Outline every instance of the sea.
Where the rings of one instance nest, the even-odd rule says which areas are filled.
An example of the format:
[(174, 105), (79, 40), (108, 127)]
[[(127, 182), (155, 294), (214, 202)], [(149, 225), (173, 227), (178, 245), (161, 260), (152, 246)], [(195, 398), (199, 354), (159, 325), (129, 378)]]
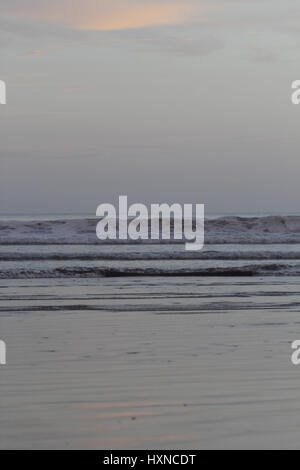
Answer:
[[(295, 308), (298, 304), (298, 278), (300, 274), (300, 215), (209, 215), (205, 222), (205, 245), (202, 251), (187, 251), (183, 242), (162, 240), (137, 242), (112, 241), (100, 242), (96, 236), (97, 219), (83, 214), (74, 215), (62, 214), (43, 216), (18, 216), (8, 215), (0, 217), (0, 278), (2, 287), (14, 285), (13, 295), (9, 293), (4, 297), (9, 303), (0, 308), (5, 311), (75, 309), (97, 309), (160, 308), (185, 311), (203, 309), (247, 308), (254, 305), (270, 306), (270, 295), (274, 303), (274, 285), (277, 291), (276, 302), (287, 303), (285, 308)], [(51, 302), (47, 301), (47, 295), (39, 295), (39, 288), (43, 282), (52, 287)], [(96, 287), (104, 293), (97, 301), (88, 294)], [(79, 296), (69, 294), (71, 285), (83, 287)], [(253, 292), (253, 286), (263, 286), (263, 296), (256, 288)], [(32, 293), (25, 296), (27, 284)], [(243, 292), (237, 287), (242, 283)], [(294, 285), (296, 298), (292, 296)], [(40, 305), (35, 304), (40, 299)]]
[(2, 386), (0, 428), (0, 448), (93, 448), (97, 449), (130, 448), (194, 449), (223, 448), (297, 448), (299, 444), (299, 373), (291, 362), (291, 343), (300, 338), (300, 216), (296, 214), (212, 214), (205, 219), (205, 245), (202, 251), (186, 252), (184, 243), (164, 240), (140, 243), (100, 242), (96, 236), (97, 218), (83, 214), (44, 215), (2, 215), (0, 219), (0, 337), (8, 344), (8, 365), (1, 369)]

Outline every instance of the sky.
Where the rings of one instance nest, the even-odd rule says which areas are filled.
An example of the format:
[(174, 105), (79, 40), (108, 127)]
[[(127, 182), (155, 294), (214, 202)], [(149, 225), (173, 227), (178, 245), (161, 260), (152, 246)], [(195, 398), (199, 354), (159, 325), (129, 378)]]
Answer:
[(0, 78), (7, 84), (7, 105), (0, 105), (0, 214), (94, 213), (100, 203), (116, 203), (119, 195), (127, 195), (131, 203), (203, 203), (210, 213), (300, 212), (299, 176), (300, 172), (300, 106), (291, 105), (291, 83), (300, 78), (300, 5), (298, 0), (0, 0)]

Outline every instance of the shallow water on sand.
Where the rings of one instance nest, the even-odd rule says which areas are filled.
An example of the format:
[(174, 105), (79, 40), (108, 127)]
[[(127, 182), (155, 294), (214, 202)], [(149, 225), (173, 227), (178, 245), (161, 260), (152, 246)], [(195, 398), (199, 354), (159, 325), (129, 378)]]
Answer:
[(300, 382), (299, 369), (291, 364), (291, 342), (300, 338), (299, 295), (300, 276), (269, 276), (247, 277), (168, 277), (164, 276), (144, 277), (25, 279), (0, 279), (0, 311), (1, 337), (7, 342), (7, 366), (1, 366), (0, 433), (0, 449), (69, 449), (102, 449), (127, 448), (131, 449), (300, 448)]

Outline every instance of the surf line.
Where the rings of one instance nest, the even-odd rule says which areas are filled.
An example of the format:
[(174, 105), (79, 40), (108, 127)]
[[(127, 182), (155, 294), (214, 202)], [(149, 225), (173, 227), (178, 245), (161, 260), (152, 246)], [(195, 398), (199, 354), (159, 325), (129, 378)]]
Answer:
[(104, 203), (99, 205), (96, 212), (96, 216), (101, 218), (96, 227), (96, 233), (99, 240), (129, 240), (186, 240), (185, 249), (191, 251), (201, 250), (204, 246), (204, 204), (185, 204), (183, 205), (176, 203), (169, 205), (165, 203), (157, 204), (151, 204), (150, 209), (144, 204), (136, 203), (128, 206), (128, 197), (122, 194), (119, 198), (118, 211), (113, 204)]

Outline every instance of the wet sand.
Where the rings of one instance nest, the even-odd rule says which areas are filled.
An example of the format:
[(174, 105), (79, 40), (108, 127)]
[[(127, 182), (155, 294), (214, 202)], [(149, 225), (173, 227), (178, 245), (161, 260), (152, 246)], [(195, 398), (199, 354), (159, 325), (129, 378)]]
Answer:
[(8, 349), (8, 364), (0, 369), (1, 393), (0, 408), (0, 449), (257, 449), (300, 449), (300, 368), (291, 365), (291, 343), (299, 337), (299, 312), (270, 309), (208, 312), (128, 312), (94, 311), (13, 313), (1, 316), (1, 337), (6, 340)]

